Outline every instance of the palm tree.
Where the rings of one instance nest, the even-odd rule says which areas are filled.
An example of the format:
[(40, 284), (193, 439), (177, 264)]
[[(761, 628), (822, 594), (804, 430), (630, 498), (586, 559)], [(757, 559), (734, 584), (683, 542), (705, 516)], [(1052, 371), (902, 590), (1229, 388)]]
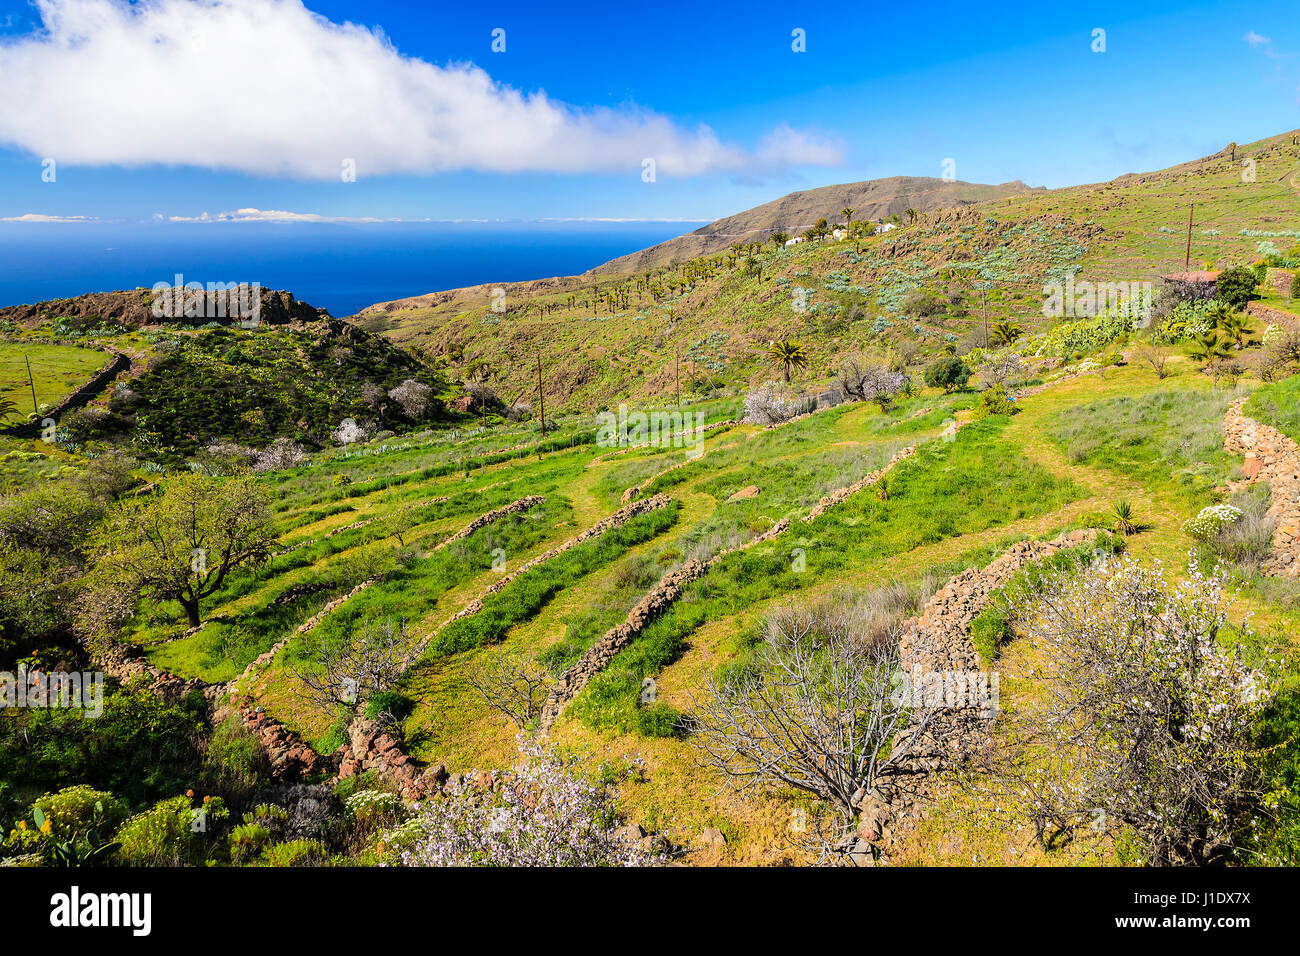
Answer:
[(1190, 353), (1194, 361), (1208, 363), (1213, 360), (1227, 357), (1229, 350), (1219, 341), (1217, 333), (1212, 330), (1196, 339), (1197, 344)]
[(780, 231), (775, 231), (769, 235), (769, 239), (775, 246), (780, 247), (790, 238), (787, 233)]
[(1236, 350), (1241, 350), (1244, 345), (1244, 338), (1253, 331), (1249, 326), (1246, 316), (1239, 312), (1234, 311), (1222, 321), (1221, 326), (1224, 333), (1234, 344)]
[(850, 225), (852, 220), (852, 216), (855, 210), (851, 207), (846, 207), (841, 210), (841, 214), (844, 218), (846, 226)]
[(1023, 329), (1012, 321), (1006, 320), (1000, 320), (993, 325), (992, 332), (993, 337), (1003, 346), (1009, 346), (1023, 333)]
[(1209, 307), (1206, 312), (1206, 317), (1212, 320), (1215, 328), (1222, 328), (1225, 322), (1235, 311), (1231, 306), (1224, 302), (1220, 301), (1215, 301)]
[(801, 369), (807, 368), (807, 356), (803, 346), (796, 342), (789, 340), (769, 341), (768, 354), (773, 363), (782, 368), (784, 381), (788, 384), (791, 380), (791, 369)]
[(918, 211), (911, 207), (909, 207), (903, 212), (908, 218), (909, 223), (914, 222), (919, 215)]
[(13, 401), (8, 399), (0, 399), (0, 421), (4, 421), (12, 415), (17, 414), (18, 405)]

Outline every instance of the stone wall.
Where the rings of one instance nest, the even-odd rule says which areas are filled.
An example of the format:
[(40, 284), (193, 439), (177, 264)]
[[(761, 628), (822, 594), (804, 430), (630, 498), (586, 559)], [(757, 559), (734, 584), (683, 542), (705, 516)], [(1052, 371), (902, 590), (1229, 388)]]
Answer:
[(439, 550), (456, 541), (466, 538), (483, 527), (511, 514), (519, 513), (530, 509), (544, 502), (545, 498), (539, 495), (531, 495), (518, 499), (503, 507), (483, 514), (474, 519), (461, 529), (437, 545), (434, 550)]
[(1242, 411), (1245, 399), (1241, 398), (1230, 405), (1223, 422), (1225, 451), (1244, 456), (1243, 471), (1247, 484), (1262, 480), (1268, 482), (1272, 502), (1267, 513), (1276, 523), (1272, 541), (1272, 553), (1260, 568), (1267, 574), (1300, 578), (1300, 449), (1295, 442), (1275, 428), (1245, 416)]
[[(877, 853), (886, 854), (899, 831), (916, 821), (928, 796), (928, 775), (951, 769), (976, 756), (989, 745), (990, 714), (977, 706), (931, 708), (918, 740), (916, 725), (901, 734), (895, 746), (910, 745), (916, 748), (904, 765), (858, 798), (859, 824), (854, 840), (848, 848), (852, 861), (869, 865)], [(970, 623), (988, 606), (992, 594), (1026, 566), (1040, 561), (1062, 549), (1096, 541), (1096, 530), (1088, 529), (1068, 532), (1050, 541), (1023, 541), (1015, 544), (984, 568), (971, 568), (957, 574), (927, 602), (920, 615), (906, 625), (899, 646), (910, 677), (918, 665), (923, 675), (932, 672), (972, 672), (981, 670), (981, 662), (969, 634)]]

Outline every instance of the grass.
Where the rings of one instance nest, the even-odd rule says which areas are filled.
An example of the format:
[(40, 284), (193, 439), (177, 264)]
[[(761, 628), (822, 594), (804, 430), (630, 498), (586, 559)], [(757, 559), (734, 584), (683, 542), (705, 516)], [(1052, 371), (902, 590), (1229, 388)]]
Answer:
[(1296, 442), (1300, 444), (1300, 374), (1282, 380), (1262, 385), (1254, 391), (1243, 407), (1244, 414), (1276, 428)]
[(1112, 470), (1138, 480), (1145, 486), (1171, 488), (1181, 497), (1196, 506), (1211, 503), (1214, 488), (1236, 473), (1240, 462), (1223, 450), (1222, 418), (1234, 395), (1226, 390), (1175, 390), (1167, 388), (1135, 396), (1124, 395), (1061, 410), (1048, 424), (1050, 434), (1072, 461)]
[(1078, 487), (1023, 458), (1014, 445), (998, 437), (1008, 420), (993, 417), (960, 430), (953, 441), (932, 440), (891, 474), (890, 500), (860, 493), (807, 526), (800, 522), (774, 542), (727, 556), (703, 578), (689, 586), (681, 599), (621, 652), (572, 704), (570, 712), (593, 728), (655, 736), (674, 734), (679, 715), (668, 703), (640, 706), (643, 683), (681, 656), (691, 635), (705, 624), (779, 596), (789, 596), (857, 565), (877, 562), (947, 538), (972, 533), (1059, 508), (1079, 495)]
[(0, 343), (0, 399), (13, 401), (18, 411), (6, 422), (13, 425), (33, 411), (31, 386), (28, 379), (27, 360), (30, 360), (36, 395), (37, 409), (50, 408), (88, 381), (109, 359), (107, 352), (76, 346), (33, 343)]

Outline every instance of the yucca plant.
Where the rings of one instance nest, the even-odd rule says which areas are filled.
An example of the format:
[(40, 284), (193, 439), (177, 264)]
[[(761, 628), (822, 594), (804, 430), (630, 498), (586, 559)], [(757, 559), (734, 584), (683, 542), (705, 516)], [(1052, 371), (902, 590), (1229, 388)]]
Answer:
[(890, 499), (890, 489), (888, 476), (882, 475), (876, 484), (876, 493), (880, 501), (887, 501)]
[(1120, 500), (1112, 503), (1112, 514), (1115, 520), (1117, 531), (1126, 536), (1134, 533), (1139, 529), (1133, 519), (1134, 514), (1131, 504), (1126, 500)]

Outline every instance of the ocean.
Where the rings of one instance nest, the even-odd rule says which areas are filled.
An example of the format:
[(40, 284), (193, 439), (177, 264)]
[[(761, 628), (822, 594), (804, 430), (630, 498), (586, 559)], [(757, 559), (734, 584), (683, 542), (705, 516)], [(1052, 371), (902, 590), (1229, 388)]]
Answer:
[(703, 222), (355, 223), (0, 223), (0, 305), (22, 304), (92, 292), (153, 286), (182, 274), (185, 282), (257, 282), (268, 289), (287, 289), (300, 299), (343, 318), (372, 303), (480, 283), (518, 281), (583, 272), (608, 260), (692, 231)]

